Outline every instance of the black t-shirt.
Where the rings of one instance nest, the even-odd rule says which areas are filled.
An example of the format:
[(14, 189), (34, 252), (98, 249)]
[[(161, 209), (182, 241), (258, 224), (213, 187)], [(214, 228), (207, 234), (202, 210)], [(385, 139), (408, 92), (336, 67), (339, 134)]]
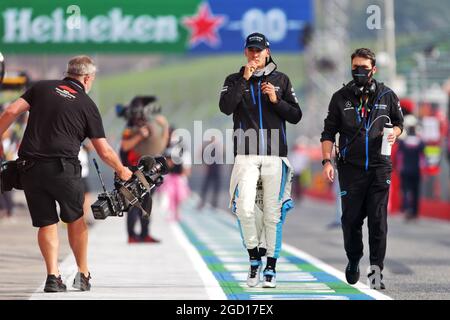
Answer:
[(51, 80), (39, 81), (23, 94), (22, 98), (30, 104), (29, 119), (18, 153), (20, 158), (34, 158), (38, 159), (57, 158), (78, 158), (81, 142), (86, 138), (104, 138), (105, 134), (100, 114), (98, 108), (85, 92), (82, 83), (69, 77), (62, 80)]

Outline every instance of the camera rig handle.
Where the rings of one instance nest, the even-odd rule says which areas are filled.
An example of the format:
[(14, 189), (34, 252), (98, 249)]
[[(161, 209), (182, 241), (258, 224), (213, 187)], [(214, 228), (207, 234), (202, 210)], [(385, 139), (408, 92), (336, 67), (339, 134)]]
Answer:
[(104, 192), (106, 193), (107, 192), (102, 176), (100, 171), (99, 168), (98, 164), (95, 158), (94, 157), (93, 161), (98, 175)]
[(130, 204), (132, 206), (134, 206), (142, 210), (144, 219), (145, 218), (149, 218), (151, 211), (149, 212), (143, 208), (139, 202), (139, 199), (132, 194), (125, 186), (121, 186), (119, 190), (125, 198)]
[(144, 156), (139, 161), (138, 165), (129, 168), (133, 171), (133, 176), (127, 181), (123, 181), (115, 173), (114, 180), (114, 191), (107, 191), (96, 160), (94, 158), (94, 163), (104, 191), (103, 193), (99, 194), (98, 199), (91, 207), (95, 218), (102, 220), (109, 216), (123, 216), (123, 213), (128, 211), (132, 207), (138, 208), (142, 213), (142, 217), (149, 218), (152, 210), (152, 206), (151, 191), (161, 185), (163, 180), (162, 175), (167, 174), (168, 170), (167, 164), (164, 157), (153, 158), (149, 156)]
[[(130, 205), (137, 207), (142, 210), (144, 219), (145, 218), (149, 218), (152, 210), (148, 210), (148, 211), (143, 208), (139, 202), (139, 199), (134, 196), (126, 187), (122, 185), (119, 189), (123, 196), (129, 201)], [(146, 179), (144, 175), (141, 170), (137, 170), (133, 173), (146, 189), (149, 194), (150, 194), (152, 188)]]

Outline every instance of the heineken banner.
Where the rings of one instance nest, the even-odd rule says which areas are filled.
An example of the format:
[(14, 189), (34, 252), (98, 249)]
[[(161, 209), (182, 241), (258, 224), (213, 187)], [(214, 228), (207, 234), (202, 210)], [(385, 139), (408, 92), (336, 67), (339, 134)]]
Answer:
[(300, 40), (304, 27), (312, 21), (313, 13), (312, 0), (127, 0), (113, 0), (103, 1), (97, 0), (57, 1), (37, 0), (15, 1), (1, 0), (0, 5), (0, 50), (7, 53), (64, 53), (87, 52), (122, 53), (133, 52), (182, 52), (202, 53), (242, 51), (245, 35), (256, 31), (265, 33), (269, 40), (273, 49), (279, 51), (297, 51), (302, 50)]

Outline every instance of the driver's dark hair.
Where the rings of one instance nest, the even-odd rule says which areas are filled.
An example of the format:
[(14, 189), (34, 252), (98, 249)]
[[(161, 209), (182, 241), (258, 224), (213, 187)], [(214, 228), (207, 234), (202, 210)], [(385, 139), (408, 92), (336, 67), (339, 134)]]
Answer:
[(376, 57), (374, 52), (367, 48), (358, 48), (360, 49), (356, 49), (351, 56), (351, 60), (352, 62), (355, 57), (359, 57), (369, 59), (371, 60), (372, 66), (373, 68), (376, 64)]

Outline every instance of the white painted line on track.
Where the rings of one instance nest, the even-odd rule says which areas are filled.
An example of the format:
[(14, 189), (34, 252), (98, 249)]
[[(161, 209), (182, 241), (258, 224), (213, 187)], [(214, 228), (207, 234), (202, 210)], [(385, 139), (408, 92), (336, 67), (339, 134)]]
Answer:
[[(339, 279), (345, 283), (347, 283), (344, 273), (329, 265), (317, 258), (303, 251), (283, 242), (282, 249), (308, 262), (327, 273), (334, 276)], [(360, 281), (352, 286), (360, 291), (365, 294), (374, 298), (378, 300), (392, 300), (392, 298), (375, 290), (371, 289), (365, 284)]]
[(227, 300), (227, 297), (223, 291), (219, 283), (213, 274), (209, 269), (201, 256), (197, 250), (190, 242), (179, 225), (180, 224), (174, 223), (171, 226), (172, 231), (180, 244), (184, 248), (205, 286), (206, 291), (211, 300)]
[[(345, 276), (345, 274), (332, 266), (313, 256), (295, 247), (283, 242), (282, 245), (282, 249), (294, 255), (295, 256), (308, 262), (327, 273), (334, 276), (339, 279), (345, 283), (347, 283)], [(361, 291), (361, 292), (378, 300), (393, 300), (392, 298), (376, 290), (370, 289), (369, 286), (360, 281), (354, 285), (351, 286)], [(231, 222), (234, 221), (235, 218), (231, 216), (228, 212), (222, 209), (215, 209), (224, 214), (219, 218), (224, 221), (225, 219)]]

